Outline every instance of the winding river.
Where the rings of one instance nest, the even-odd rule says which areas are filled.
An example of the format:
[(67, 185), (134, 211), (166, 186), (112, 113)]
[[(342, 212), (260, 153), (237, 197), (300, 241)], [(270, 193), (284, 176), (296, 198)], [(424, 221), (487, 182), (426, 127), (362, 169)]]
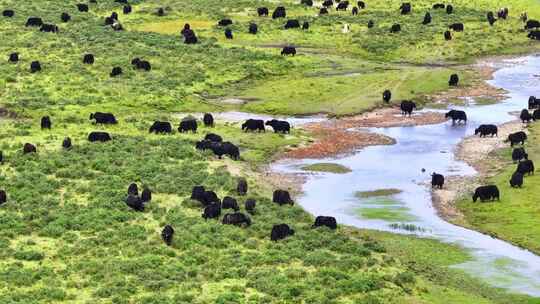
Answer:
[[(540, 257), (528, 251), (483, 234), (451, 224), (439, 218), (433, 206), (430, 188), (425, 184), (430, 182), (429, 173), (434, 171), (447, 175), (476, 175), (475, 170), (463, 162), (456, 160), (452, 152), (462, 139), (473, 134), (476, 127), (482, 123), (502, 124), (516, 118), (508, 113), (518, 111), (525, 107), (529, 96), (536, 94), (540, 84), (540, 78), (533, 76), (540, 68), (540, 57), (531, 56), (523, 58), (507, 60), (502, 63), (503, 67), (494, 74), (494, 78), (490, 83), (509, 92), (509, 98), (500, 103), (489, 105), (472, 105), (465, 108), (469, 118), (467, 126), (453, 126), (449, 123), (410, 127), (379, 128), (371, 130), (396, 139), (396, 145), (368, 147), (354, 154), (334, 159), (322, 160), (344, 165), (353, 171), (346, 174), (319, 173), (309, 176), (303, 188), (304, 194), (296, 199), (303, 208), (314, 215), (330, 215), (336, 217), (339, 223), (361, 228), (388, 231), (396, 233), (410, 233), (458, 245), (468, 250), (474, 258), (470, 261), (456, 266), (496, 286), (535, 296), (540, 296)], [(300, 167), (306, 164), (320, 163), (321, 160), (305, 159), (298, 161), (279, 162), (273, 165), (274, 170), (291, 173), (301, 173)], [(398, 189), (403, 191), (384, 199), (357, 196), (357, 192), (378, 190), (388, 188)], [(426, 168), (427, 172), (422, 172), (421, 168)]]

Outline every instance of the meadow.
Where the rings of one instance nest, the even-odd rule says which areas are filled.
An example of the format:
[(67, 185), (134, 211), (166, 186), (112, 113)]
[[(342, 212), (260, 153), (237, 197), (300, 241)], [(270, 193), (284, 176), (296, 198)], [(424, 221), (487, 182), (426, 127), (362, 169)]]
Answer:
[[(525, 176), (522, 188), (511, 188), (509, 182), (511, 175), (515, 172), (517, 165), (511, 161), (512, 149), (508, 148), (497, 152), (496, 157), (504, 166), (502, 171), (493, 177), (486, 180), (485, 183), (496, 184), (502, 193), (500, 203), (473, 203), (469, 197), (465, 198), (458, 203), (458, 208), (464, 213), (466, 223), (475, 229), (509, 241), (519, 246), (540, 254), (540, 230), (537, 224), (540, 209), (535, 191), (540, 186), (540, 177), (536, 175)], [(529, 128), (529, 141), (524, 145), (530, 160), (536, 164), (540, 162), (539, 152), (540, 127), (533, 123)]]
[[(382, 106), (381, 92), (392, 88), (394, 104), (405, 98), (427, 103), (430, 94), (448, 90), (448, 75), (458, 72), (465, 87), (476, 75), (460, 66), (482, 56), (523, 53), (536, 50), (538, 45), (527, 39), (517, 13), (527, 9), (530, 17), (540, 18), (540, 3), (531, 0), (501, 1), (452, 1), (457, 11), (452, 15), (435, 12), (433, 25), (421, 26), (421, 18), (432, 2), (416, 0), (412, 15), (398, 15), (399, 0), (374, 0), (357, 16), (332, 10), (328, 16), (316, 17), (316, 8), (308, 8), (289, 0), (281, 2), (288, 8), (288, 16), (311, 22), (310, 30), (281, 30), (284, 21), (256, 17), (256, 6), (276, 7), (276, 2), (253, 0), (206, 0), (200, 1), (158, 0), (131, 0), (134, 12), (123, 16), (121, 5), (111, 0), (90, 4), (88, 13), (77, 12), (74, 0), (24, 1), (0, 0), (0, 9), (15, 9), (14, 18), (0, 17), (0, 56), (6, 59), (0, 65), (0, 148), (5, 159), (0, 168), (0, 187), (8, 192), (8, 202), (0, 206), (0, 303), (415, 303), (440, 303), (443, 298), (459, 303), (532, 303), (536, 300), (495, 289), (447, 266), (470, 259), (461, 249), (432, 241), (339, 227), (336, 231), (310, 228), (314, 218), (297, 206), (278, 206), (270, 201), (272, 188), (257, 170), (271, 161), (277, 153), (312, 140), (308, 134), (295, 127), (290, 135), (243, 133), (238, 124), (219, 121), (215, 128), (201, 128), (197, 134), (148, 135), (148, 129), (154, 120), (169, 120), (176, 126), (184, 114), (238, 110), (264, 113), (349, 115)], [(189, 198), (192, 186), (203, 185), (222, 196), (235, 194), (237, 178), (247, 176), (250, 188), (247, 198), (258, 199), (252, 227), (244, 229), (201, 218), (201, 207)], [(240, 146), (241, 160), (222, 159), (194, 150), (195, 142), (211, 131)], [(153, 200), (144, 212), (131, 211), (124, 203), (127, 186), (134, 181), (153, 189)], [(113, 112), (120, 122), (115, 126), (96, 126), (89, 123), (88, 115), (94, 111)], [(269, 233), (273, 225), (286, 222), (296, 231), (295, 236), (279, 242), (270, 242)], [(57, 35), (23, 26), (29, 16), (37, 16), (60, 27)], [(510, 7), (511, 17), (489, 28), (484, 12), (504, 6)], [(190, 23), (200, 39), (197, 45), (184, 45), (179, 33), (185, 22)], [(446, 43), (441, 32), (452, 22), (464, 22), (467, 30)], [(114, 137), (112, 142), (90, 144), (85, 138), (93, 130), (107, 131)], [(126, 31), (117, 32), (103, 25), (103, 20), (116, 10)], [(226, 40), (216, 22), (225, 17), (233, 19), (234, 40)], [(160, 238), (161, 228), (170, 223), (176, 232), (172, 246), (167, 247)], [(148, 72), (133, 69), (130, 63), (136, 56), (151, 62), (152, 70)], [(280, 57), (281, 45), (296, 44), (299, 53), (294, 57)], [(49, 114), (53, 123), (52, 130), (39, 130), (39, 118)], [(22, 155), (22, 145), (27, 142), (37, 145), (37, 154)], [(252, 21), (259, 23), (259, 35), (247, 34), (247, 25)], [(389, 34), (388, 27), (395, 22), (403, 23), (401, 34)], [(82, 65), (83, 54), (93, 53), (97, 61), (92, 65)], [(41, 61), (42, 72), (30, 73), (28, 65), (35, 60)], [(74, 141), (72, 150), (63, 150), (60, 144), (67, 135)], [(122, 67), (124, 73), (115, 79), (108, 76), (114, 66)], [(8, 54), (19, 51), (19, 63), (7, 63)], [(248, 100), (244, 105), (222, 102), (233, 97)], [(60, 13), (69, 11), (72, 21), (60, 23)], [(340, 33), (344, 23), (351, 24), (351, 34)], [(165, 7), (165, 17), (155, 16), (157, 8)], [(375, 28), (367, 30), (367, 20), (375, 20)]]

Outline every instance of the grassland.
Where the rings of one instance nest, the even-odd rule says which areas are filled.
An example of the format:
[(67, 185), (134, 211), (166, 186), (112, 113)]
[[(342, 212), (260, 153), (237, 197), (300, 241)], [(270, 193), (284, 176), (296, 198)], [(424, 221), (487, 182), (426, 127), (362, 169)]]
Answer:
[[(237, 124), (219, 122), (215, 128), (202, 128), (197, 134), (149, 135), (147, 130), (153, 120), (168, 120), (177, 125), (184, 112), (243, 110), (268, 113), (305, 114), (324, 112), (339, 115), (359, 112), (379, 106), (382, 89), (392, 88), (395, 103), (405, 98), (421, 101), (429, 94), (447, 89), (448, 74), (459, 72), (465, 86), (473, 76), (448, 63), (467, 62), (478, 56), (523, 52), (537, 47), (525, 38), (515, 12), (527, 9), (531, 17), (540, 17), (540, 4), (527, 0), (512, 1), (512, 17), (490, 29), (484, 20), (485, 10), (493, 10), (505, 4), (486, 0), (455, 1), (456, 15), (435, 14), (435, 24), (424, 28), (418, 24), (429, 2), (417, 1), (412, 16), (397, 15), (398, 1), (374, 1), (357, 17), (335, 12), (317, 19), (314, 10), (285, 0), (290, 16), (312, 22), (310, 31), (281, 31), (283, 20), (260, 19), (253, 13), (257, 6), (275, 7), (273, 2), (253, 0), (155, 1), (132, 0), (134, 14), (119, 17), (127, 31), (117, 32), (103, 25), (103, 18), (122, 8), (111, 0), (90, 5), (90, 13), (76, 12), (74, 0), (26, 1), (0, 0), (0, 9), (13, 8), (17, 14), (12, 18), (0, 18), (0, 57), (18, 51), (22, 60), (16, 64), (0, 63), (0, 102), (4, 115), (0, 120), (0, 147), (5, 159), (0, 168), (0, 187), (8, 192), (8, 202), (0, 207), (0, 303), (402, 303), (439, 303), (444, 297), (476, 303), (527, 303), (528, 297), (513, 296), (484, 285), (445, 266), (468, 259), (461, 251), (435, 242), (373, 233), (370, 239), (341, 227), (336, 231), (310, 228), (314, 219), (298, 207), (280, 207), (270, 202), (271, 191), (266, 181), (250, 175), (252, 169), (270, 161), (275, 153), (306, 141), (307, 135), (295, 128), (290, 135), (242, 133)], [(243, 229), (201, 219), (200, 206), (188, 199), (192, 186), (203, 184), (221, 196), (235, 194), (236, 178), (247, 175), (250, 186), (249, 197), (257, 198), (258, 206), (251, 228)], [(193, 143), (212, 131), (240, 146), (242, 158), (236, 162), (196, 151)], [(123, 202), (127, 186), (132, 181), (153, 189), (153, 200), (145, 212), (133, 212)], [(115, 112), (120, 124), (103, 128), (91, 125), (86, 118), (94, 111)], [(28, 16), (38, 16), (61, 27), (58, 35), (23, 26)], [(297, 231), (294, 237), (275, 243), (268, 239), (272, 225), (285, 222)], [(453, 42), (443, 42), (441, 32), (449, 22), (463, 21), (469, 31), (456, 35)], [(184, 46), (178, 32), (186, 21), (196, 30), (200, 44)], [(89, 131), (102, 130), (112, 133), (113, 142), (92, 145), (85, 140)], [(233, 19), (234, 40), (226, 41), (216, 21), (227, 16)], [(171, 247), (166, 247), (160, 239), (160, 229), (169, 223), (177, 230)], [(153, 63), (150, 73), (132, 70), (130, 60), (138, 56)], [(282, 44), (298, 45), (299, 55), (287, 58), (278, 55)], [(222, 104), (216, 99), (234, 96), (256, 101), (245, 105)], [(39, 130), (39, 117), (50, 115), (54, 126), (48, 131)], [(21, 148), (26, 141), (37, 145), (37, 155), (22, 155)], [(390, 35), (387, 29), (392, 21), (404, 24), (402, 35)], [(247, 35), (247, 24), (253, 20), (260, 24), (260, 35)], [(91, 52), (97, 57), (95, 65), (82, 65), (82, 55)], [(68, 135), (75, 145), (69, 152), (60, 149), (61, 140)], [(31, 75), (29, 63), (39, 59), (44, 70)], [(117, 65), (125, 72), (118, 78), (109, 78), (109, 72)], [(70, 12), (73, 20), (66, 24), (59, 22), (61, 12)], [(339, 33), (343, 23), (351, 24), (352, 32), (346, 36)], [(166, 17), (157, 17), (154, 13), (158, 7), (166, 7)], [(372, 18), (377, 26), (370, 32), (364, 26)]]
[(333, 163), (314, 163), (316, 164), (307, 165), (301, 168), (301, 169), (305, 171), (320, 172), (325, 172), (339, 174), (343, 174), (351, 172), (352, 171), (348, 168), (342, 165)]
[[(501, 162), (506, 163), (505, 169), (494, 177), (485, 182), (496, 184), (501, 192), (501, 201), (493, 203), (473, 203), (469, 196), (459, 202), (458, 207), (464, 213), (466, 222), (473, 228), (506, 240), (540, 254), (540, 234), (539, 221), (540, 209), (536, 192), (540, 185), (540, 179), (539, 175), (525, 176), (523, 188), (511, 188), (509, 182), (511, 175), (515, 172), (517, 165), (511, 162), (512, 149), (508, 148), (497, 152)], [(540, 162), (540, 125), (532, 124), (529, 128), (530, 133), (529, 140), (525, 146), (530, 159), (536, 164)]]

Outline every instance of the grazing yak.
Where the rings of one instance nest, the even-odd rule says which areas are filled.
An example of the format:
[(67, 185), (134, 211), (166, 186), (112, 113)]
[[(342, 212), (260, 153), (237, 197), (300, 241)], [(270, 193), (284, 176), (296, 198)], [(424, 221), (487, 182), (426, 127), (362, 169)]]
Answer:
[(464, 31), (464, 27), (463, 23), (454, 23), (452, 24), (448, 27), (448, 28), (454, 31), (459, 32), (460, 32)]
[(449, 4), (446, 6), (446, 13), (448, 14), (452, 14), (453, 12), (453, 6)]
[(410, 13), (412, 8), (411, 4), (409, 3), (402, 3), (400, 7), (400, 11), (402, 15), (405, 15)]
[(291, 127), (289, 123), (290, 122), (273, 119), (271, 120), (266, 122), (265, 125), (271, 126), (273, 129), (275, 134), (276, 133), (284, 133), (282, 134), (290, 133), (290, 131)]
[(276, 241), (287, 238), (289, 236), (290, 236), (294, 235), (295, 231), (288, 226), (287, 224), (279, 224), (273, 226), (270, 237), (271, 241)]
[(152, 199), (152, 194), (151, 190), (147, 187), (143, 187), (143, 191), (141, 193), (141, 199), (143, 203), (146, 203), (151, 201)]
[(165, 12), (164, 8), (161, 8), (161, 7), (156, 11), (156, 15), (160, 17), (165, 16)]
[(221, 214), (221, 204), (218, 202), (214, 203), (212, 203), (208, 205), (203, 209), (202, 218), (206, 219), (204, 220), (210, 219), (219, 218)]
[(358, 1), (357, 4), (358, 7), (362, 9), (365, 9), (366, 6), (364, 1)]
[(250, 23), (248, 28), (248, 32), (251, 34), (255, 34), (254, 35), (258, 33), (258, 28), (257, 24), (253, 23)]
[(367, 24), (368, 29), (369, 28), (373, 28), (374, 26), (374, 21), (370, 20), (369, 20)]
[(202, 203), (204, 200), (205, 193), (206, 191), (204, 186), (194, 186), (192, 189), (191, 197), (190, 197), (192, 200), (196, 200)]
[(517, 166), (516, 172), (518, 172), (524, 175), (526, 174), (529, 175), (534, 174), (535, 169), (534, 164), (532, 160), (526, 160), (519, 162)]
[(68, 150), (72, 148), (72, 142), (70, 137), (66, 137), (66, 139), (65, 137), (62, 143), (62, 148), (66, 150)]
[(248, 184), (246, 179), (244, 178), (239, 178), (237, 184), (237, 191), (238, 195), (243, 196), (247, 194), (248, 190)]
[(322, 6), (327, 8), (333, 6), (333, 4), (334, 4), (332, 0), (324, 0), (322, 4)]
[(290, 55), (295, 56), (297, 52), (296, 53), (296, 48), (291, 46), (286, 46), (282, 48), (281, 55)]
[(3, 10), (2, 12), (2, 16), (5, 17), (11, 18), (12, 17), (16, 14), (15, 13), (13, 10)]
[(232, 20), (230, 19), (223, 19), (218, 22), (218, 26), (228, 26), (233, 24)]
[(445, 181), (444, 176), (440, 174), (438, 174), (434, 172), (431, 176), (432, 176), (432, 182), (431, 180), (432, 188), (437, 187), (440, 189), (442, 189)]
[(532, 118), (533, 116), (533, 120), (540, 120), (540, 109), (536, 109), (533, 113)]
[(84, 4), (80, 3), (76, 5), (79, 12), (88, 12), (89, 10), (89, 8), (87, 4)]
[(444, 33), (444, 37), (446, 41), (448, 41), (452, 40), (452, 35), (450, 31), (445, 31)]
[(70, 21), (71, 20), (71, 16), (68, 13), (64, 12), (62, 13), (60, 18), (62, 22), (66, 23)]
[(527, 139), (527, 136), (525, 132), (521, 131), (520, 131), (508, 135), (506, 142), (510, 142), (512, 148), (515, 144), (517, 144), (521, 143), (521, 145), (523, 145)]
[(460, 110), (451, 110), (445, 114), (445, 117), (446, 119), (451, 118), (453, 124), (460, 123), (466, 124), (467, 122), (467, 116), (465, 112)]
[(123, 13), (126, 14), (130, 14), (132, 12), (132, 8), (131, 5), (125, 5), (123, 8)]
[(26, 22), (25, 26), (28, 27), (32, 26), (36, 27), (40, 26), (39, 27), (43, 25), (43, 22), (41, 18), (37, 17), (29, 17)]
[(30, 65), (30, 71), (31, 73), (35, 73), (41, 71), (41, 65), (39, 61), (32, 61)]
[(281, 6), (280, 6), (276, 8), (273, 13), (272, 16), (273, 19), (281, 18), (285, 18), (286, 16), (286, 11), (285, 7)]
[(14, 52), (9, 55), (9, 57), (8, 61), (12, 63), (15, 63), (19, 61), (19, 53)]
[(35, 147), (34, 145), (29, 143), (25, 143), (23, 147), (23, 154), (33, 153), (37, 153), (36, 145)]
[(136, 183), (132, 183), (128, 186), (127, 193), (129, 195), (139, 196), (138, 195), (138, 187)]
[(391, 26), (390, 33), (397, 33), (401, 31), (401, 27), (400, 24), (394, 24)]
[(132, 66), (136, 69), (142, 70), (149, 71), (151, 70), (151, 66), (150, 62), (146, 60), (142, 60), (139, 58), (134, 58), (131, 62)]
[(431, 23), (432, 19), (431, 14), (428, 12), (427, 11), (422, 22), (423, 25), (426, 25)]
[(115, 77), (121, 75), (123, 72), (121, 67), (114, 67), (111, 72), (110, 75), (110, 77)]
[(205, 113), (203, 117), (203, 122), (206, 128), (207, 127), (214, 127), (214, 119), (211, 113)]
[(94, 63), (95, 59), (93, 54), (85, 54), (83, 57), (83, 64), (90, 64), (90, 65)]
[(335, 218), (330, 216), (317, 216), (315, 220), (315, 222), (312, 226), (312, 228), (315, 228), (325, 226), (333, 230), (337, 229), (337, 222)]
[(236, 199), (229, 196), (225, 196), (222, 201), (222, 205), (221, 208), (224, 209), (232, 209), (237, 212), (240, 208), (239, 207)]
[(300, 24), (298, 20), (296, 19), (289, 19), (284, 26), (285, 29), (298, 28), (300, 28)]
[(431, 7), (434, 9), (445, 9), (445, 4), (439, 3), (435, 4)]
[(540, 99), (538, 99), (534, 96), (530, 96), (528, 100), (528, 109), (534, 109), (540, 107)]
[(502, 8), (497, 12), (498, 18), (503, 19), (507, 19), (508, 14), (509, 12), (508, 8)]
[(249, 213), (253, 215), (255, 212), (256, 204), (256, 200), (251, 198), (249, 199), (247, 199), (244, 204), (245, 210)]
[(516, 162), (523, 160), (527, 160), (528, 159), (528, 155), (523, 147), (519, 147), (521, 148), (514, 148), (512, 152), (512, 159), (515, 163)]
[(279, 204), (279, 205), (283, 205), (288, 204), (293, 205), (294, 203), (290, 196), (289, 192), (285, 190), (275, 190), (273, 194), (273, 202)]
[(197, 37), (195, 33), (192, 29), (189, 28), (189, 24), (186, 24), (184, 29), (183, 29), (181, 33), (184, 38), (184, 43), (187, 44), (196, 44), (198, 41)]
[(268, 8), (264, 7), (259, 7), (257, 10), (258, 16), (260, 17), (264, 16), (268, 16), (269, 12)]
[(245, 132), (252, 131), (265, 132), (264, 120), (252, 119), (248, 119), (243, 123), (241, 127)]
[(0, 205), (6, 203), (7, 201), (7, 195), (5, 190), (0, 190)]
[(413, 110), (417, 108), (415, 103), (411, 101), (407, 100), (403, 100), (405, 101), (402, 101), (400, 107), (402, 116), (403, 115), (407, 115), (411, 116), (413, 111)]
[(115, 114), (110, 113), (94, 112), (96, 113), (91, 113), (89, 117), (89, 120), (96, 120), (92, 123), (97, 124), (117, 124), (117, 121), (114, 115)]
[(111, 136), (106, 132), (91, 132), (88, 136), (88, 141), (93, 142), (104, 142), (112, 140)]
[(353, 16), (358, 14), (358, 7), (353, 7), (352, 10), (352, 14)]
[(41, 118), (40, 125), (42, 130), (45, 129), (51, 129), (52, 124), (51, 120), (49, 116), (44, 116)]
[(311, 0), (301, 0), (301, 4), (308, 6), (311, 6), (309, 7), (313, 6), (313, 1)]
[(533, 118), (533, 117), (527, 109), (523, 109), (520, 114), (520, 118), (523, 124), (524, 123), (530, 123)]
[(459, 76), (456, 74), (452, 74), (452, 76), (451, 74), (448, 82), (449, 86), (457, 86), (459, 82)]
[(304, 30), (308, 30), (310, 26), (309, 23), (310, 22), (304, 21), (302, 25), (302, 29)]
[(52, 24), (44, 24), (40, 27), (40, 31), (43, 32), (48, 32), (57, 33), (58, 31), (58, 27), (56, 25)]
[(212, 133), (208, 133), (205, 137), (204, 140), (213, 142), (218, 143), (224, 142), (223, 141), (222, 137), (216, 134)]
[(383, 100), (385, 103), (389, 103), (391, 100), (392, 95), (390, 90), (387, 89), (383, 92), (382, 96)]
[(540, 28), (540, 22), (536, 20), (532, 19), (527, 21), (524, 27), (526, 30), (532, 29), (535, 29)]
[(493, 25), (496, 21), (495, 17), (494, 16), (493, 12), (488, 12), (486, 18), (487, 16), (488, 24), (489, 22), (490, 26), (494, 26)]
[(320, 15), (327, 15), (328, 13), (328, 9), (326, 7), (322, 7), (321, 9), (320, 7), (319, 14)]
[(152, 125), (149, 130), (149, 133), (162, 134), (169, 133), (169, 135), (172, 131), (172, 127), (170, 123), (171, 122), (155, 121)]
[(518, 172), (514, 172), (509, 182), (510, 186), (514, 188), (521, 188), (523, 184), (523, 180), (524, 176), (522, 173)]
[(490, 201), (496, 200), (500, 200), (500, 193), (498, 187), (495, 185), (490, 185), (486, 186), (481, 186), (477, 188), (476, 188), (475, 192), (473, 196), (473, 202), (476, 202), (479, 197), (481, 202), (492, 200)]
[(494, 136), (498, 136), (498, 128), (496, 125), (490, 124), (483, 124), (481, 125), (475, 129), (475, 135), (480, 135), (480, 137), (485, 137), (489, 135), (492, 137)]
[(171, 246), (173, 238), (174, 232), (174, 230), (172, 226), (170, 225), (166, 225), (163, 229), (161, 233), (162, 240), (165, 242), (167, 246)]
[(233, 39), (233, 37), (232, 30), (228, 28), (226, 30), (225, 28), (224, 34), (227, 40), (228, 39)]
[(187, 117), (181, 120), (178, 130), (181, 133), (183, 133), (191, 131), (192, 133), (196, 133), (198, 128), (198, 124), (195, 118), (191, 117)]
[(348, 9), (349, 3), (348, 1), (341, 1), (341, 3), (340, 1), (336, 7), (336, 11), (346, 11)]
[(235, 145), (229, 142), (215, 142), (208, 140), (204, 140), (196, 143), (196, 149), (201, 150), (211, 150), (220, 160), (223, 155), (227, 155), (232, 159), (237, 161), (240, 157), (240, 153), (239, 148)]
[(229, 213), (224, 215), (222, 222), (222, 224), (233, 225), (238, 226), (242, 226), (244, 225), (248, 227), (251, 225), (251, 220), (248, 216), (244, 214), (239, 212), (234, 212), (236, 213)]
[(135, 195), (129, 194), (125, 200), (126, 205), (133, 209), (133, 210), (143, 212), (145, 207), (144, 204), (140, 198), (140, 197)]

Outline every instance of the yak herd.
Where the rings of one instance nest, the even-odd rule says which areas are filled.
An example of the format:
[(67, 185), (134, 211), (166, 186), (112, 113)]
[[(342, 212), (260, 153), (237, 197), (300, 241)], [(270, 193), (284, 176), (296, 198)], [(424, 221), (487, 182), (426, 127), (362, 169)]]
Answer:
[[(201, 218), (208, 219), (216, 219), (220, 217), (223, 210), (231, 208), (233, 212), (223, 214), (222, 223), (232, 225), (249, 227), (252, 222), (250, 216), (240, 212), (240, 208), (236, 199), (230, 196), (226, 196), (221, 200), (215, 192), (206, 190), (204, 186), (195, 186), (192, 190), (191, 199), (200, 203), (203, 209)], [(221, 136), (213, 133), (207, 133), (203, 140), (196, 142), (195, 148), (199, 150), (212, 150), (220, 159), (223, 155), (227, 155), (237, 161), (240, 156), (239, 147), (229, 142), (224, 142)], [(131, 183), (128, 188), (125, 203), (128, 207), (136, 211), (142, 212), (152, 199), (152, 192), (148, 187), (144, 187), (140, 195), (137, 184)], [(291, 128), (289, 122), (272, 119), (268, 121), (249, 119), (242, 124), (242, 129), (246, 132), (265, 132), (265, 126), (271, 126), (276, 133), (289, 133)], [(107, 125), (117, 125), (118, 121), (113, 113), (94, 112), (90, 114), (89, 118), (94, 124)], [(295, 233), (287, 224), (274, 225), (270, 234), (272, 242), (282, 239)], [(197, 118), (189, 116), (181, 120), (178, 129), (179, 133), (190, 132), (196, 133), (198, 128)], [(284, 190), (275, 190), (271, 201), (279, 205), (293, 205), (294, 203), (288, 191)], [(156, 121), (149, 127), (149, 133), (162, 134), (172, 134), (172, 126), (170, 122), (162, 121)], [(334, 217), (318, 216), (315, 221), (313, 227), (327, 226), (331, 229), (337, 229), (337, 224)], [(89, 133), (88, 138), (89, 142), (105, 142), (113, 140), (110, 134), (102, 131), (94, 131)], [(167, 245), (171, 245), (175, 229), (170, 225), (166, 225), (163, 229), (161, 235), (163, 240)], [(245, 211), (253, 217), (256, 213), (256, 200), (252, 198), (247, 198), (244, 204)], [(237, 186), (237, 194), (244, 197), (248, 192), (248, 182), (243, 178), (239, 178)], [(53, 125), (50, 116), (43, 116), (40, 121), (41, 130), (51, 130)], [(214, 127), (214, 119), (211, 113), (205, 113), (202, 119), (205, 127)], [(37, 153), (37, 147), (30, 143), (25, 143), (23, 147), (23, 154)], [(67, 137), (62, 141), (62, 148), (69, 151), (72, 147), (71, 138)], [(0, 204), (7, 203), (7, 194), (5, 190), (0, 190)], [(3, 162), (2, 152), (0, 150), (0, 162)]]
[[(346, 11), (352, 6), (351, 12), (353, 16), (358, 14), (360, 9), (366, 9), (366, 3), (363, 1), (358, 1), (357, 6), (353, 6), (346, 0), (325, 0), (319, 8), (319, 16), (327, 15), (330, 8), (334, 6), (336, 11)], [(519, 18), (525, 23), (524, 29), (529, 31), (527, 35), (530, 39), (540, 40), (540, 22), (536, 20), (528, 19), (527, 13), (522, 13)], [(58, 33), (59, 29), (57, 25), (49, 23), (45, 23), (40, 17), (29, 17), (24, 26), (31, 27), (39, 27), (41, 32), (47, 32)], [(196, 34), (188, 22), (180, 32), (185, 44), (195, 44), (199, 42)], [(509, 12), (508, 8), (501, 8), (496, 12), (497, 18), (493, 12), (489, 11), (486, 15), (486, 19), (489, 25), (493, 26), (497, 20), (506, 20), (508, 16)], [(117, 12), (112, 12), (110, 16), (105, 17), (104, 25), (109, 26), (116, 31), (122, 31), (123, 27)], [(308, 21), (301, 21), (297, 19), (288, 19), (283, 26), (284, 30), (300, 28), (307, 30), (311, 27)], [(451, 23), (443, 34), (445, 40), (452, 40), (452, 31), (457, 32), (464, 32), (464, 27), (463, 23)], [(225, 18), (218, 21), (217, 25), (220, 27), (225, 27), (224, 34), (227, 39), (233, 39), (233, 33), (232, 29), (228, 27), (234, 23), (231, 19)], [(287, 9), (283, 6), (277, 6), (272, 13), (272, 19), (287, 18)], [(447, 14), (454, 14), (454, 7), (449, 4), (437, 3), (432, 6), (432, 10), (445, 9)], [(407, 2), (400, 5), (399, 9), (400, 15), (407, 15), (411, 13), (413, 8), (412, 4)], [(133, 9), (127, 0), (114, 0), (116, 2), (124, 5), (122, 10), (125, 15), (132, 13)], [(282, 47), (281, 55), (296, 55), (296, 47), (289, 45)], [(269, 17), (269, 9), (266, 7), (259, 7), (256, 9), (258, 17)], [(259, 28), (256, 23), (252, 22), (248, 24), (248, 33), (255, 35), (259, 32)], [(421, 24), (426, 25), (431, 24), (433, 20), (430, 12), (426, 12), (422, 20)], [(400, 23), (395, 23), (390, 26), (389, 33), (398, 33), (403, 29)], [(72, 16), (67, 12), (62, 12), (60, 16), (61, 22), (66, 23), (70, 21)], [(77, 4), (76, 7), (79, 12), (84, 13), (88, 12), (89, 8), (88, 4)], [(7, 9), (2, 12), (3, 17), (11, 18), (15, 15), (15, 11), (11, 9)], [(121, 74), (121, 68), (115, 67), (111, 73), (111, 78)], [(313, 0), (301, 0), (300, 4), (310, 7), (314, 5)], [(155, 14), (160, 17), (165, 15), (165, 8), (158, 8)], [(33, 62), (34, 67), (31, 70), (35, 72), (40, 70), (39, 62)], [(370, 29), (374, 27), (374, 20), (368, 20), (366, 27)], [(145, 66), (137, 66), (137, 68), (148, 70)], [(96, 3), (96, 0), (90, 0), (89, 3)], [(349, 25), (345, 25), (347, 29)]]
[[(535, 169), (533, 161), (528, 159), (528, 154), (523, 147), (513, 148), (511, 159), (518, 164), (516, 170), (512, 175), (509, 181), (510, 186), (514, 188), (519, 188), (523, 186), (524, 176), (534, 174)], [(524, 123), (529, 123), (540, 118), (540, 99), (530, 95), (528, 103), (528, 109), (523, 109), (520, 114), (520, 120)], [(473, 197), (475, 203), (479, 198), (481, 201), (500, 200), (500, 192), (496, 185), (479, 186), (475, 191)], [(476, 135), (480, 137), (491, 137), (498, 136), (498, 126), (491, 124), (483, 124), (474, 130)], [(509, 134), (505, 142), (509, 142), (511, 147), (519, 144), (523, 145), (527, 139), (527, 135), (524, 131), (520, 131)], [(444, 182), (444, 176), (434, 172), (432, 175), (432, 187), (442, 189)], [(454, 121), (459, 121), (460, 117), (466, 122), (466, 114), (462, 111), (452, 110), (446, 114), (447, 118), (451, 116)], [(535, 110), (532, 114), (528, 110)]]

